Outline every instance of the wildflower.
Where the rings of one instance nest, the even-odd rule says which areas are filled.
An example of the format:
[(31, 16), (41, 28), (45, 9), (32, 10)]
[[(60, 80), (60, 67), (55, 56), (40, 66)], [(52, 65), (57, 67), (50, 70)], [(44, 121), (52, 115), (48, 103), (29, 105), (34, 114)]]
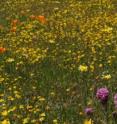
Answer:
[(108, 99), (109, 93), (108, 89), (106, 88), (101, 88), (97, 90), (96, 96), (102, 103), (106, 103)]
[(16, 61), (13, 59), (15, 58), (9, 58), (5, 61), (9, 63)]
[(42, 16), (37, 16), (37, 21), (38, 19), (41, 23), (45, 24), (46, 22), (46, 21), (45, 17), (41, 15)]
[(95, 68), (94, 67), (93, 65), (90, 65), (90, 69), (92, 73), (93, 72)]
[(19, 108), (22, 109), (25, 107), (22, 105), (20, 105)]
[(17, 27), (15, 26), (11, 28), (11, 32), (16, 32)]
[(103, 68), (103, 64), (99, 64), (100, 69), (102, 66)]
[(18, 99), (22, 98), (21, 97), (21, 95), (17, 94), (15, 94), (15, 97)]
[(93, 113), (93, 109), (90, 107), (89, 107), (85, 109), (85, 114), (88, 115), (92, 115)]
[(49, 40), (49, 43), (55, 43), (55, 40), (51, 40), (53, 39)]
[(84, 122), (84, 124), (93, 124), (93, 123), (92, 119), (88, 119), (90, 120), (86, 119)]
[(114, 101), (115, 107), (117, 110), (117, 92), (114, 96)]
[(53, 122), (53, 124), (58, 124), (58, 123), (57, 119), (54, 119)]
[(4, 102), (4, 99), (0, 99), (0, 103)]
[(11, 96), (8, 96), (8, 100), (13, 101), (15, 99)]
[(40, 115), (41, 117), (45, 117), (46, 116), (45, 113), (41, 113)]
[(7, 113), (12, 112), (16, 110), (16, 106), (15, 106), (7, 111), (9, 112)]
[(5, 79), (4, 78), (0, 76), (0, 83), (2, 83)]
[(38, 96), (39, 101), (45, 101), (45, 98), (41, 96)]
[(69, 92), (70, 90), (70, 88), (67, 88), (66, 91)]
[(7, 50), (5, 48), (1, 47), (0, 48), (0, 53), (3, 53)]
[(41, 121), (41, 122), (45, 120), (45, 117), (41, 117), (40, 116), (39, 121)]
[(29, 122), (29, 118), (28, 117), (23, 119), (23, 124), (27, 124)]
[(112, 27), (107, 27), (107, 26), (103, 29), (101, 30), (104, 32), (110, 33), (113, 29)]
[(88, 67), (84, 65), (80, 65), (79, 68), (80, 71), (83, 72), (87, 72), (88, 68)]
[(79, 115), (83, 115), (83, 112), (79, 112)]
[(32, 109), (32, 106), (28, 105), (27, 108), (28, 109)]
[(109, 74), (105, 75), (104, 76), (103, 74), (102, 79), (107, 79), (105, 80), (111, 79), (111, 75)]
[(10, 121), (7, 119), (2, 121), (1, 120), (0, 124), (10, 124)]
[(55, 96), (55, 92), (51, 92), (50, 94), (51, 96)]
[(19, 19), (14, 19), (11, 24), (14, 26), (16, 26), (19, 21), (17, 20)]
[(4, 110), (1, 114), (3, 116), (7, 116), (8, 115), (8, 111)]
[(34, 119), (30, 121), (32, 122), (30, 123), (34, 123), (35, 124), (36, 122), (36, 120)]

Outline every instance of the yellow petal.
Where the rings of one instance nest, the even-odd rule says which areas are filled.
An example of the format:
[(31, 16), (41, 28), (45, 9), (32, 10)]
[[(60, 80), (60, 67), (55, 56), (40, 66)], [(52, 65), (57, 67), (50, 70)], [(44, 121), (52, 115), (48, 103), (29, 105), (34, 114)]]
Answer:
[(84, 124), (93, 124), (93, 122), (90, 118), (89, 121), (87, 118), (84, 122)]

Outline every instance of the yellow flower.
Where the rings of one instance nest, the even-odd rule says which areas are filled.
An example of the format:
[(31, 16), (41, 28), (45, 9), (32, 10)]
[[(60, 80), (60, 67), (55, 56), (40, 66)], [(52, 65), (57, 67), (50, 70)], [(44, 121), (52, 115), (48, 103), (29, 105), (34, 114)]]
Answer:
[(40, 115), (41, 117), (45, 117), (46, 116), (45, 113), (41, 113)]
[(53, 40), (49, 40), (49, 43), (55, 43), (55, 41)]
[(39, 121), (41, 121), (41, 122), (45, 120), (45, 117), (41, 117), (40, 119), (39, 117)]
[(93, 72), (95, 68), (94, 67), (93, 65), (90, 65), (90, 69), (92, 73)]
[(8, 115), (8, 111), (4, 110), (1, 114), (3, 116), (7, 116)]
[(5, 79), (0, 76), (0, 83), (2, 83)]
[(50, 94), (51, 96), (55, 96), (55, 92), (51, 92)]
[(57, 119), (54, 119), (53, 122), (53, 124), (57, 124), (58, 123)]
[(90, 120), (86, 119), (84, 122), (84, 124), (93, 124), (93, 123), (92, 119), (88, 119)]
[(22, 98), (21, 97), (21, 95), (17, 94), (14, 96), (18, 99)]
[(16, 110), (17, 109), (15, 105), (14, 107), (8, 110), (8, 112), (12, 112)]
[(79, 115), (83, 115), (83, 112), (79, 112)]
[(107, 79), (105, 80), (111, 79), (111, 75), (109, 74), (105, 75), (104, 76), (103, 74), (102, 79)]
[(4, 100), (4, 99), (0, 99), (0, 103), (5, 101)]
[(20, 105), (19, 108), (22, 109), (25, 107), (22, 105)]
[(15, 99), (11, 96), (8, 96), (8, 100), (13, 101)]
[(27, 105), (27, 109), (32, 109), (33, 107), (29, 105)]
[(107, 26), (103, 29), (101, 30), (104, 32), (110, 33), (113, 29), (112, 27), (107, 27)]
[(34, 123), (35, 124), (36, 122), (36, 120), (34, 119), (30, 121), (32, 122), (30, 123)]
[(23, 120), (23, 124), (27, 124), (29, 122), (29, 118), (24, 118)]
[(38, 101), (45, 101), (45, 98), (41, 96), (36, 97), (40, 100)]
[(99, 64), (100, 69), (102, 67), (104, 66), (101, 64)]
[(0, 122), (0, 124), (10, 124), (9, 120), (4, 120)]
[(15, 61), (14, 58), (9, 58), (5, 61), (8, 62), (10, 63)]
[(80, 65), (79, 68), (80, 71), (83, 72), (87, 72), (88, 68), (86, 65)]

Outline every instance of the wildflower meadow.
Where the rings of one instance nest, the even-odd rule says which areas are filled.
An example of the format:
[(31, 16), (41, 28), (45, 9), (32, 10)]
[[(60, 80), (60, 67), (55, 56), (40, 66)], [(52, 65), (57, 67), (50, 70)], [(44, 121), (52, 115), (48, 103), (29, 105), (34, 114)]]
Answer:
[(0, 124), (117, 124), (117, 0), (0, 0)]

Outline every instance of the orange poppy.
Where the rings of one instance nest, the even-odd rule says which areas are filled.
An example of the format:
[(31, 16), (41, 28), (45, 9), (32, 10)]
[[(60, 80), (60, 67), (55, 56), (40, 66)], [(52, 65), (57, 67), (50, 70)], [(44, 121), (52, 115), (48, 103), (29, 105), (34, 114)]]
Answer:
[(16, 26), (19, 22), (19, 20), (18, 19), (14, 19), (11, 24), (14, 26)]
[(5, 48), (1, 47), (0, 48), (0, 53), (3, 53), (7, 50)]
[(46, 22), (46, 20), (44, 16), (40, 15), (41, 16), (37, 16), (37, 21), (38, 19), (41, 23), (45, 24)]
[(11, 28), (11, 32), (16, 32), (17, 27), (15, 26)]

